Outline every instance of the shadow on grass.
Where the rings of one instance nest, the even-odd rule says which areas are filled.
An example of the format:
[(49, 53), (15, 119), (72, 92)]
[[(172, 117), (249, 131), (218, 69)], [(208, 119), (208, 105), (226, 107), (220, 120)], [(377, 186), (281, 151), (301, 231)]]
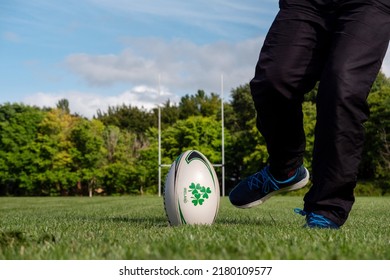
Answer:
[(227, 217), (217, 218), (216, 224), (222, 225), (241, 226), (274, 226), (277, 224), (274, 219), (268, 218), (247, 218), (249, 217), (241, 218)]
[(165, 227), (169, 226), (168, 220), (164, 217), (133, 217), (123, 216), (120, 216), (116, 217), (105, 217), (98, 220), (103, 220), (107, 222), (118, 223), (124, 223), (133, 224), (138, 226), (149, 227)]
[[(147, 218), (143, 217), (112, 217), (110, 218), (104, 218), (105, 221), (116, 223), (127, 223), (146, 228), (152, 228), (159, 227), (161, 228), (170, 227), (168, 220), (166, 218), (162, 217)], [(213, 225), (234, 226), (275, 226), (276, 222), (272, 219), (248, 218), (239, 218), (223, 217), (221, 218), (217, 218)]]

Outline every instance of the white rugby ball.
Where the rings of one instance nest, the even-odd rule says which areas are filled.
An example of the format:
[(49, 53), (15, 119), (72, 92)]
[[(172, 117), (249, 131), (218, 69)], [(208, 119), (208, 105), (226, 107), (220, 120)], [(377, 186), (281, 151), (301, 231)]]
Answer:
[(181, 154), (172, 164), (166, 178), (164, 192), (164, 205), (168, 220), (172, 226), (187, 224), (212, 224), (215, 220), (218, 214), (220, 198), (220, 192), (218, 178), (212, 165), (208, 160), (201, 152), (194, 150), (190, 150)]

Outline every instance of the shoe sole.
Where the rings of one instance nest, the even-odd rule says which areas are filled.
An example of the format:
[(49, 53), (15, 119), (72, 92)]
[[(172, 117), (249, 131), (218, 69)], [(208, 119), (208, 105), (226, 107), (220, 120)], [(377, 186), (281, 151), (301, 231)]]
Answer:
[(298, 182), (293, 185), (274, 191), (269, 193), (265, 196), (258, 200), (252, 202), (248, 204), (238, 206), (236, 205), (233, 205), (238, 208), (245, 209), (251, 208), (259, 205), (263, 203), (268, 199), (274, 195), (286, 192), (297, 190), (303, 188), (309, 181), (309, 173), (307, 169), (305, 167), (306, 174), (307, 174), (305, 178)]

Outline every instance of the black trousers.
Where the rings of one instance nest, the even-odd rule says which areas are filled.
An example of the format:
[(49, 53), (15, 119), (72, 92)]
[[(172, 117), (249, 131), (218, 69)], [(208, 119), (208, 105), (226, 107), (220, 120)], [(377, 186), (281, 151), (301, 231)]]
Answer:
[(271, 173), (284, 174), (302, 165), (305, 148), (302, 107), (303, 95), (308, 92), (320, 81), (316, 103), (317, 109), (317, 117), (312, 167), (312, 179), (313, 185), (305, 196), (304, 210), (321, 214), (340, 225), (345, 224), (354, 202), (354, 189), (356, 185), (358, 168), (360, 162), (364, 139), (364, 131), (363, 124), (370, 114), (366, 100), (373, 83), (379, 71), (389, 43), (390, 35), (390, 1), (376, 0), (280, 0), (280, 10), (267, 35), (257, 64), (255, 76), (250, 83), (252, 96), (257, 112), (257, 125), (267, 144)]

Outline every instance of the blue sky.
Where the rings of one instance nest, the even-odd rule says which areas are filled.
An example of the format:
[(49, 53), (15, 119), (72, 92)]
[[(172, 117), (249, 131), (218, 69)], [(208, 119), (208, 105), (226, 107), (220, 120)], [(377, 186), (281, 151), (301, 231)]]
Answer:
[[(252, 78), (259, 51), (265, 35), (278, 9), (278, 0), (194, 0), (190, 1), (172, 0), (1, 0), (0, 5), (0, 102), (20, 102), (41, 106), (54, 106), (60, 98), (67, 98), (70, 102), (71, 111), (89, 117), (96, 113), (97, 109), (106, 110), (108, 105), (129, 104), (151, 108), (169, 99), (177, 103), (183, 94), (194, 94), (199, 88), (209, 92), (220, 92), (220, 78), (223, 73), (225, 92), (227, 96), (231, 89), (248, 82)], [(387, 57), (382, 70), (390, 76), (390, 61)], [(161, 95), (158, 89), (161, 76)]]

